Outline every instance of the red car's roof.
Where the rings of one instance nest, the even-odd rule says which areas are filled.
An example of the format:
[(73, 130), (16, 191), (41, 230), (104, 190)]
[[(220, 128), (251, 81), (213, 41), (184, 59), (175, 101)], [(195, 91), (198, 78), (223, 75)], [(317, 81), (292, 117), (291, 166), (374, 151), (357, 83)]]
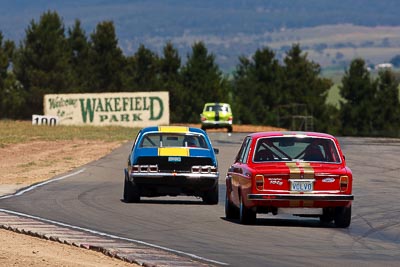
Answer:
[(267, 137), (289, 136), (293, 136), (312, 137), (318, 137), (325, 138), (336, 139), (335, 137), (329, 134), (317, 132), (313, 132), (295, 131), (271, 131), (267, 132), (257, 132), (247, 135), (254, 138)]

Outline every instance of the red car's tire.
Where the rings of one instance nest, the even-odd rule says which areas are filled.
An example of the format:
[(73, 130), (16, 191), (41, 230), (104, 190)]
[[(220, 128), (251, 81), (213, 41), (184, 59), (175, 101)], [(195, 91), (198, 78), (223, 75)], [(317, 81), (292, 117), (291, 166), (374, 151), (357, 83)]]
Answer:
[(228, 219), (238, 219), (239, 217), (239, 209), (233, 205), (231, 201), (230, 201), (228, 196), (228, 192), (227, 192), (225, 200), (225, 217)]
[(319, 218), (321, 223), (331, 223), (334, 219), (334, 208), (323, 208), (323, 213)]
[(348, 207), (337, 207), (335, 208), (334, 221), (336, 226), (340, 228), (348, 228), (351, 222), (351, 205)]
[(253, 210), (246, 208), (243, 202), (243, 198), (241, 196), (240, 200), (239, 219), (240, 223), (245, 224), (252, 224), (255, 222), (256, 218), (256, 212), (253, 211)]

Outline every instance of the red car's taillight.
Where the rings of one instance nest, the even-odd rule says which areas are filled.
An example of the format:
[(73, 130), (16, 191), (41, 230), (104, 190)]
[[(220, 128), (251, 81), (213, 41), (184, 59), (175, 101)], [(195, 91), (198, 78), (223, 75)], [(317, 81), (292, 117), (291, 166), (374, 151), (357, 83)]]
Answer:
[(264, 188), (264, 176), (262, 175), (256, 175), (255, 177), (255, 181), (256, 189), (259, 190), (263, 190)]
[(340, 191), (343, 192), (347, 191), (348, 189), (349, 177), (347, 176), (340, 176)]

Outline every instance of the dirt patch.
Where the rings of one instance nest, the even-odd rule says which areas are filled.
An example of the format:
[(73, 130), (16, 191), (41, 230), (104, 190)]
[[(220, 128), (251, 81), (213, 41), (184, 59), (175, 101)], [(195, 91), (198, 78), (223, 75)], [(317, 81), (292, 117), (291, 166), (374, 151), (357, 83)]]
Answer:
[(10, 145), (0, 149), (0, 184), (8, 184), (27, 185), (46, 180), (56, 175), (61, 174), (87, 163), (97, 159), (105, 155), (120, 145), (120, 142), (111, 142), (93, 141), (78, 140), (74, 141), (38, 141), (20, 144)]

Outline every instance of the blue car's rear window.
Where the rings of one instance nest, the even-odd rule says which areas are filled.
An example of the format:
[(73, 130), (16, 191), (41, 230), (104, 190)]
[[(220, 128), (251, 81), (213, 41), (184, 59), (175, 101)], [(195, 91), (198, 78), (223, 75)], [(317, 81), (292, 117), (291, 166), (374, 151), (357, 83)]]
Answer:
[(186, 133), (188, 134), (174, 133), (149, 133), (144, 135), (140, 143), (140, 147), (189, 147), (208, 148), (207, 142), (205, 141), (204, 136), (200, 135), (192, 134)]

